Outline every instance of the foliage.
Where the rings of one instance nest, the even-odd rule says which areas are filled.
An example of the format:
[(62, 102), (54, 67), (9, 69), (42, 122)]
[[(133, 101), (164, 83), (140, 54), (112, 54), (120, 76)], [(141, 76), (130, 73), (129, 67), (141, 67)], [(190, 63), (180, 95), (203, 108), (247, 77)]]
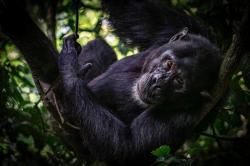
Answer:
[(62, 144), (55, 135), (50, 125), (52, 123), (50, 116), (40, 101), (37, 91), (32, 80), (32, 77), (27, 65), (25, 64), (23, 59), (19, 55), (18, 51), (9, 43), (1, 43), (0, 76), (1, 81), (0, 88), (0, 107), (1, 105), (0, 118), (0, 160), (1, 165), (25, 165), (28, 163), (32, 165), (49, 165), (47, 164), (53, 165), (57, 164), (66, 165), (76, 162), (74, 154), (65, 147)]
[[(69, 147), (65, 147), (61, 140), (55, 134), (51, 126), (54, 123), (50, 115), (43, 105), (36, 89), (29, 69), (23, 58), (11, 42), (6, 38), (0, 35), (0, 144), (0, 165), (79, 165), (85, 162), (79, 160)], [(169, 165), (174, 164), (191, 165), (194, 163), (201, 165), (209, 161), (211, 165), (219, 165), (220, 161), (224, 161), (226, 156), (227, 160), (234, 161), (239, 160), (242, 164), (249, 156), (250, 138), (248, 130), (249, 129), (250, 105), (250, 91), (249, 86), (245, 82), (243, 67), (241, 65), (237, 72), (232, 77), (227, 95), (222, 99), (220, 109), (214, 110), (218, 113), (214, 120), (213, 124), (200, 135), (196, 135), (196, 141), (188, 141), (177, 154), (171, 154), (169, 146), (163, 145), (151, 153), (157, 158), (155, 165)], [(244, 6), (244, 1), (229, 0), (221, 1), (212, 0), (205, 2), (201, 0), (171, 0), (170, 3), (177, 8), (181, 9), (204, 23), (213, 33), (215, 40), (223, 51), (230, 44), (233, 34), (238, 27)], [(101, 36), (114, 48), (119, 58), (136, 53), (137, 49), (129, 49), (124, 46), (115, 35), (111, 32), (105, 16), (100, 10), (100, 5), (98, 0), (89, 1), (84, 1), (84, 6), (80, 10), (79, 26), (80, 32), (80, 37), (79, 42), (83, 45), (95, 38)], [(73, 32), (75, 19), (72, 5), (70, 0), (64, 0), (57, 3), (56, 18), (56, 45), (59, 51), (62, 44), (62, 37)], [(46, 15), (47, 14), (46, 8), (50, 3), (39, 1), (26, 1), (32, 10), (30, 11), (34, 19), (47, 35), (50, 28), (47, 24)]]

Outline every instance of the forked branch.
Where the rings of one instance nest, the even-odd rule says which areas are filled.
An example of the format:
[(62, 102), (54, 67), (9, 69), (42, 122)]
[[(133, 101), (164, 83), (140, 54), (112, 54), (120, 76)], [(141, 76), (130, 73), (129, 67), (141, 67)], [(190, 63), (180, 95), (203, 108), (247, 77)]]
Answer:
[(238, 32), (233, 38), (231, 45), (225, 54), (223, 62), (221, 66), (219, 75), (219, 79), (217, 83), (212, 91), (212, 100), (209, 102), (204, 104), (202, 108), (200, 119), (194, 124), (194, 127), (196, 127), (217, 104), (225, 93), (228, 87), (230, 78), (235, 71), (243, 57), (248, 54), (250, 50), (250, 46), (248, 40), (250, 39), (250, 35), (249, 31), (250, 27), (250, 5), (249, 5), (246, 10), (243, 18)]

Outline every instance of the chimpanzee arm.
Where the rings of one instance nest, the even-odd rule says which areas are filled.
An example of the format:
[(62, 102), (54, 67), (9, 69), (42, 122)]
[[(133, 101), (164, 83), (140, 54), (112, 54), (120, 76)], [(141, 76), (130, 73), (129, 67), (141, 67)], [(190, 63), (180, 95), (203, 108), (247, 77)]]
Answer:
[(200, 26), (194, 19), (183, 12), (170, 8), (168, 1), (152, 0), (102, 0), (102, 5), (104, 9), (110, 16), (109, 20), (110, 20), (112, 25), (116, 30), (116, 32), (123, 42), (130, 44), (134, 46), (138, 46), (143, 49), (145, 49), (155, 44), (161, 44), (166, 42), (176, 33), (185, 27), (188, 27), (191, 33), (207, 35), (207, 32), (205, 28)]
[[(65, 100), (64, 105), (68, 110), (71, 117), (77, 125), (79, 125), (84, 143), (94, 155), (100, 158), (98, 159), (114, 160), (116, 159), (121, 160), (129, 156), (144, 155), (145, 153), (149, 154), (151, 150), (162, 144), (167, 144), (175, 146), (181, 142), (178, 139), (182, 140), (186, 137), (184, 133), (188, 130), (182, 130), (189, 126), (185, 121), (189, 122), (189, 116), (182, 116), (182, 118), (176, 115), (176, 117), (171, 115), (171, 119), (168, 121), (158, 119), (153, 113), (154, 111), (149, 109), (144, 112), (135, 119), (131, 126), (126, 125), (111, 113), (112, 112), (100, 104), (87, 86), (85, 81), (77, 76), (78, 67), (77, 60), (77, 53), (74, 48), (74, 41), (70, 38), (66, 38), (63, 49), (59, 58), (59, 71), (63, 81)], [(82, 72), (86, 72), (89, 68), (89, 64), (82, 66)], [(171, 138), (175, 138), (175, 141), (168, 138), (171, 133)], [(179, 137), (178, 134), (182, 134)]]

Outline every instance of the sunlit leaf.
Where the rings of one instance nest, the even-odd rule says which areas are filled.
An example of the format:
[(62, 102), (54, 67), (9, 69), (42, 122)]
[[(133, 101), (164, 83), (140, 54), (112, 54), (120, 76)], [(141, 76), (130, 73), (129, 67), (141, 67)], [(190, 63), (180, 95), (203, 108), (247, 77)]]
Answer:
[(157, 157), (163, 157), (167, 156), (170, 152), (170, 147), (166, 145), (163, 145), (161, 146), (155, 150), (154, 150), (150, 153)]

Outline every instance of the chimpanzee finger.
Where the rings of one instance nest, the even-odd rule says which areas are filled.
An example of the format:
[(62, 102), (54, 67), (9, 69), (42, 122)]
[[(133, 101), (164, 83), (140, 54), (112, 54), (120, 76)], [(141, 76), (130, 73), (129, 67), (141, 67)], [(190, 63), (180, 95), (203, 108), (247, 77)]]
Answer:
[(188, 31), (189, 31), (187, 27), (184, 27), (182, 30), (170, 38), (169, 43), (170, 41), (170, 43), (175, 41), (180, 40), (185, 37), (188, 33)]
[(86, 63), (85, 65), (81, 65), (79, 70), (78, 75), (84, 76), (92, 66), (92, 63)]

